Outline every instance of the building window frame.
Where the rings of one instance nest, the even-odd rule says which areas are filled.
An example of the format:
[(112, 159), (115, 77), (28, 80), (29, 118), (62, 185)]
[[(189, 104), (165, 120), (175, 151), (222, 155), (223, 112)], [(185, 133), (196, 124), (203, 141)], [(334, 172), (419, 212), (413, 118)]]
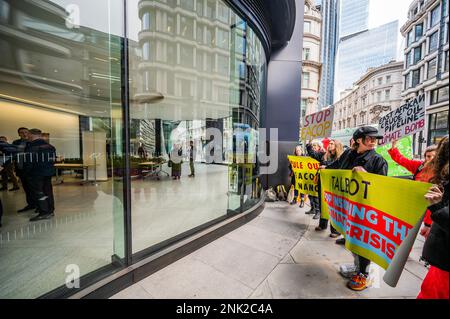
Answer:
[(437, 57), (435, 57), (427, 63), (427, 78), (428, 80), (435, 77), (437, 73)]

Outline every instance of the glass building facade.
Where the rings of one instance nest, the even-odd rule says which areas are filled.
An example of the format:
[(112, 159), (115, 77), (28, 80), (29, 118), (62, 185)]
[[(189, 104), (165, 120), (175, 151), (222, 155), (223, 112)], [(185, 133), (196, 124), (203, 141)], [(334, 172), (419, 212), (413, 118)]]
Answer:
[(369, 11), (369, 0), (340, 0), (339, 21), (339, 38), (341, 39), (366, 30), (368, 29)]
[(322, 0), (320, 4), (320, 10), (322, 14), (322, 27), (321, 50), (321, 56), (322, 70), (319, 94), (319, 109), (333, 104), (333, 103), (335, 68), (335, 63), (338, 40), (338, 0)]
[[(13, 176), (2, 175), (4, 189), (0, 194), (3, 211), (0, 232), (0, 298), (34, 298), (58, 291), (65, 295), (70, 287), (83, 288), (136, 262), (206, 227), (235, 215), (260, 203), (259, 169), (256, 161), (261, 112), (266, 90), (267, 56), (259, 37), (245, 18), (221, 0), (144, 0), (110, 1), (54, 0), (42, 1), (0, 0), (0, 134), (10, 143), (23, 144), (26, 149), (2, 150), (2, 166), (10, 165)], [(25, 145), (25, 140), (43, 140), (55, 148), (54, 154), (46, 156)], [(36, 195), (33, 175), (52, 178), (42, 198)], [(48, 202), (46, 219), (33, 221), (41, 204), (36, 199)], [(47, 165), (54, 166), (55, 172), (42, 172)], [(31, 131), (18, 128), (38, 128), (41, 134)]]
[(397, 51), (398, 20), (375, 28), (358, 34), (344, 40), (339, 43), (338, 51), (336, 61), (336, 72), (334, 90), (335, 99), (338, 99), (340, 93), (347, 89), (351, 88), (354, 82), (360, 78), (371, 67), (377, 67), (396, 59)]

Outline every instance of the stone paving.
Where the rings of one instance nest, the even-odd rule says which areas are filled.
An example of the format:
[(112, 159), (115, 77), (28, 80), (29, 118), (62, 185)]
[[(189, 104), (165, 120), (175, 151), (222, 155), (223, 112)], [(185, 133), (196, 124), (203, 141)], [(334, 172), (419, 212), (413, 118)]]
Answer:
[(318, 222), (304, 213), (308, 206), (302, 209), (284, 202), (267, 203), (264, 211), (252, 221), (209, 244), (115, 295), (114, 299), (137, 298), (157, 298), (192, 299), (196, 298), (229, 299), (265, 299), (358, 298), (415, 298), (420, 290), (420, 285), (427, 270), (419, 260), (423, 239), (418, 238), (397, 287), (392, 289), (381, 280), (384, 271), (376, 265), (373, 269), (376, 279), (373, 287), (362, 292), (355, 292), (346, 288), (346, 280), (338, 274), (339, 263), (353, 263), (353, 256), (343, 247), (335, 244), (335, 239), (329, 237), (329, 231), (317, 232), (314, 229)]

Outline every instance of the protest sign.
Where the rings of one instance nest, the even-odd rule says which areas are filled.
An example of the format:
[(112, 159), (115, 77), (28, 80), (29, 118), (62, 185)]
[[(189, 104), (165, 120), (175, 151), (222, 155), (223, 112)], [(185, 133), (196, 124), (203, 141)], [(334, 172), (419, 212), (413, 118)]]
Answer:
[(303, 194), (307, 194), (313, 196), (318, 196), (319, 185), (314, 182), (315, 177), (320, 165), (320, 163), (314, 159), (309, 157), (287, 156), (290, 162), (295, 176), (295, 188), (299, 193)]
[(311, 114), (305, 116), (302, 122), (301, 135), (301, 140), (313, 140), (313, 139), (329, 137), (331, 135), (332, 127), (334, 116), (334, 106), (327, 109)]
[(422, 94), (391, 112), (386, 115), (379, 120), (379, 128), (380, 134), (384, 137), (379, 141), (379, 145), (383, 145), (399, 139), (404, 136), (412, 135), (425, 129), (425, 95)]
[[(382, 156), (386, 160), (388, 164), (388, 176), (394, 176), (398, 177), (403, 176), (412, 176), (412, 173), (405, 168), (396, 163), (391, 157), (387, 151), (391, 148), (391, 144), (386, 144), (376, 148), (376, 152)], [(403, 155), (407, 158), (413, 158), (412, 145), (412, 136), (407, 136), (397, 141), (396, 147), (400, 152)]]
[(374, 262), (386, 270), (395, 255), (396, 250), (425, 213), (428, 204), (424, 196), (432, 184), (365, 173), (353, 172), (349, 170), (321, 170), (322, 201), (322, 217), (330, 220), (332, 224), (346, 239), (346, 248), (353, 252)]

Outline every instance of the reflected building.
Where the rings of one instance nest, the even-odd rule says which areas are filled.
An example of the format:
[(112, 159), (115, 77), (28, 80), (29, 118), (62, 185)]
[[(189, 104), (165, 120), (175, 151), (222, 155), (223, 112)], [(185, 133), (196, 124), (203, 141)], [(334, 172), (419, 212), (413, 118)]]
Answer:
[[(253, 4), (249, 1), (187, 0), (70, 1), (60, 0), (0, 0), (0, 134), (14, 141), (19, 127), (40, 128), (57, 150), (56, 173), (54, 177), (55, 216), (33, 224), (34, 209), (17, 214), (26, 204), (26, 194), (22, 185), (19, 191), (0, 193), (4, 209), (0, 231), (0, 298), (108, 297), (114, 293), (119, 280), (122, 288), (140, 276), (147, 275), (163, 265), (167, 265), (217, 237), (217, 231), (234, 229), (261, 211), (263, 203), (260, 168), (256, 161), (262, 118), (272, 120), (280, 113), (294, 115), (282, 121), (282, 137), (287, 149), (297, 142), (301, 60), (289, 62), (289, 73), (283, 68), (283, 77), (270, 86), (268, 66), (271, 58), (302, 39), (297, 26), (303, 15), (300, 1), (286, 0)], [(75, 266), (80, 287), (72, 289), (65, 285), (68, 266)], [(133, 30), (137, 21), (140, 25), (135, 35), (123, 34), (125, 20), (129, 23), (127, 30)], [(169, 155), (182, 148), (180, 164)], [(276, 61), (272, 74), (278, 74), (283, 61)], [(217, 151), (220, 155), (207, 163), (207, 158)], [(195, 178), (189, 176), (191, 163), (195, 168)], [(188, 148), (190, 140), (194, 142), (193, 156)], [(218, 137), (209, 134), (210, 128), (220, 133)], [(212, 140), (216, 144), (214, 149), (207, 148)], [(175, 174), (174, 163), (181, 165)]]

